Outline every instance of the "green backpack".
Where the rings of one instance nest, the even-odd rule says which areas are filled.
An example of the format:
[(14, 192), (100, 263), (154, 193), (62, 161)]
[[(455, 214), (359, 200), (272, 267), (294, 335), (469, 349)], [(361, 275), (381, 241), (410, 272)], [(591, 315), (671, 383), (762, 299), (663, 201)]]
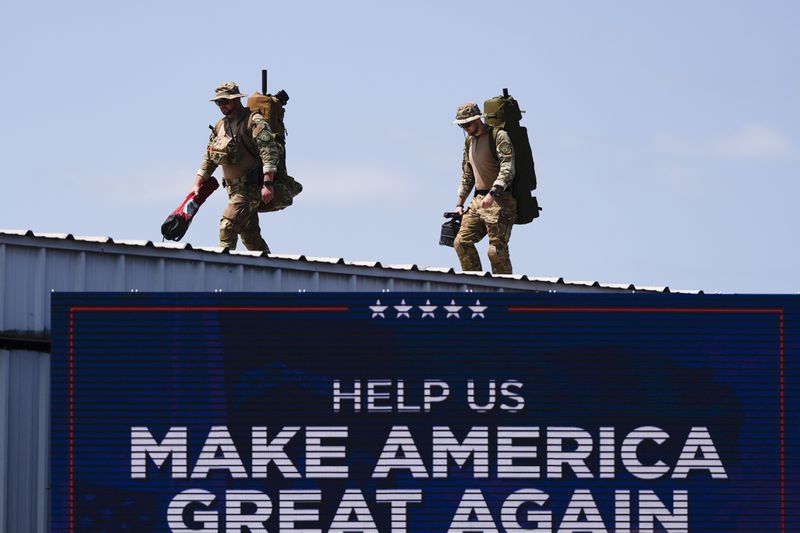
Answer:
[(493, 128), (491, 137), (492, 151), (496, 158), (496, 131), (501, 130), (506, 131), (510, 138), (514, 151), (515, 173), (511, 188), (512, 194), (517, 199), (517, 213), (516, 224), (526, 224), (538, 217), (541, 209), (535, 196), (531, 196), (531, 191), (535, 190), (537, 185), (533, 156), (526, 128), (520, 125), (522, 114), (518, 102), (508, 94), (508, 89), (503, 89), (503, 95), (489, 99), (484, 102), (484, 115), (486, 124)]

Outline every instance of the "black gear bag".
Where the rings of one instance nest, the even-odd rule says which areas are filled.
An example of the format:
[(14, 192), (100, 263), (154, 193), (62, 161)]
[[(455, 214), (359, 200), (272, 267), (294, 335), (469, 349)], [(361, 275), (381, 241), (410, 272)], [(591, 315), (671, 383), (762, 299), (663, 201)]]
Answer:
[(449, 220), (442, 224), (439, 242), (439, 245), (453, 247), (454, 245), (454, 241), (460, 228), (462, 216), (454, 212), (446, 212), (442, 215)]

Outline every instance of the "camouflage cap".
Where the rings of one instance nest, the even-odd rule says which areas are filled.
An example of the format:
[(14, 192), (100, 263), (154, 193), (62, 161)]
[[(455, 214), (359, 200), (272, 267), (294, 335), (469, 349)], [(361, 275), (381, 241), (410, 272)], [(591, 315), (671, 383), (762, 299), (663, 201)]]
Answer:
[(247, 95), (241, 93), (238, 85), (234, 82), (227, 82), (218, 86), (215, 90), (215, 96), (209, 101), (214, 101), (222, 99), (230, 99), (244, 97)]
[(453, 122), (453, 124), (464, 124), (481, 118), (481, 112), (477, 104), (473, 102), (468, 102), (459, 106), (456, 113), (456, 118)]

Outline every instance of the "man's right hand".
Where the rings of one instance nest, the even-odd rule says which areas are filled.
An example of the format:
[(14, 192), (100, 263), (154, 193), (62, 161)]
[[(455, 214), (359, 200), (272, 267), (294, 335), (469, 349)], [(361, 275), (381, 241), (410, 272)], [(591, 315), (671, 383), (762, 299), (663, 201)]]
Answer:
[(456, 210), (456, 212), (459, 216), (463, 214), (464, 210), (464, 205), (466, 201), (466, 197), (462, 197), (459, 195), (457, 199)]
[(194, 183), (190, 192), (196, 195), (199, 194), (199, 191), (201, 187), (205, 180), (204, 176), (196, 175), (194, 182)]

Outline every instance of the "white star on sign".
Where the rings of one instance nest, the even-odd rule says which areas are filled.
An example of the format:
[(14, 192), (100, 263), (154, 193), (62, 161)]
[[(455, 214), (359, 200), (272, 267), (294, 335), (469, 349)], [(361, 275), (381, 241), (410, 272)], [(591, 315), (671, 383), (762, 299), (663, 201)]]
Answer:
[(473, 312), (471, 318), (475, 318), (477, 317), (481, 318), (485, 318), (484, 312), (488, 307), (480, 305), (480, 301), (476, 299), (476, 304), (473, 306), (469, 306), (469, 309)]
[(464, 306), (456, 306), (454, 300), (451, 300), (450, 305), (443, 306), (447, 313), (446, 318), (452, 318), (450, 317), (460, 318), (459, 312)]
[(414, 307), (406, 304), (404, 298), (399, 305), (394, 306), (397, 311), (397, 318), (405, 317), (410, 318), (409, 311)]
[(422, 306), (419, 306), (422, 312), (421, 318), (424, 318), (428, 316), (435, 319), (434, 310), (439, 307), (435, 305), (431, 305), (429, 300), (426, 300), (426, 305)]
[(382, 305), (379, 299), (377, 299), (375, 305), (368, 307), (373, 311), (372, 318), (376, 318), (377, 317), (381, 318), (385, 318), (384, 313), (388, 306)]

